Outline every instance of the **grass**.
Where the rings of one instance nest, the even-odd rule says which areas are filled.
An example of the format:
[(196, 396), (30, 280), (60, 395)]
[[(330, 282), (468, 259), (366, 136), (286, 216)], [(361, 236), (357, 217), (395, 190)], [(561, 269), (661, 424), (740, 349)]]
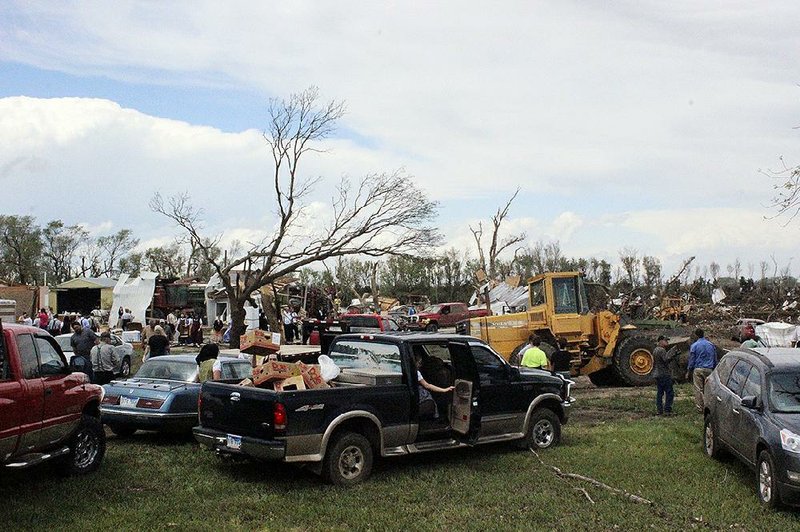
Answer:
[[(800, 525), (794, 512), (762, 510), (755, 494), (755, 475), (735, 461), (715, 462), (701, 451), (701, 422), (693, 407), (687, 386), (681, 386), (676, 404), (678, 415), (666, 418), (652, 416), (654, 389), (577, 402), (573, 420), (565, 427), (562, 446), (540, 453), (542, 460), (567, 472), (579, 473), (654, 501), (652, 506), (639, 504), (582, 482), (558, 478), (532, 454), (504, 445), (378, 460), (369, 481), (348, 491), (331, 487), (311, 473), (289, 465), (222, 461), (189, 439), (140, 432), (128, 439), (109, 438), (106, 458), (99, 472), (82, 478), (60, 478), (48, 465), (26, 471), (2, 472), (0, 507), (10, 530), (83, 528), (89, 530), (112, 529), (128, 530), (349, 529), (564, 529), (585, 530), (618, 528), (623, 530), (708, 528), (713, 529), (791, 529)], [(586, 489), (593, 503), (578, 488)]]

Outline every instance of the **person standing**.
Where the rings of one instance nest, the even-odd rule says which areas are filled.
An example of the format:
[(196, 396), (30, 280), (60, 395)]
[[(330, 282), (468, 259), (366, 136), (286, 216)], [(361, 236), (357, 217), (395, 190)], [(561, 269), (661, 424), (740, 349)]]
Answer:
[(140, 334), (140, 340), (143, 347), (144, 347), (143, 360), (145, 360), (148, 358), (149, 350), (149, 346), (148, 342), (150, 337), (152, 337), (155, 333), (154, 329), (155, 327), (155, 322), (156, 321), (152, 320), (147, 323), (147, 326), (143, 328)]
[(524, 351), (521, 363), (521, 366), (539, 369), (546, 369), (548, 365), (547, 357), (544, 351), (539, 348), (541, 341), (537, 335), (533, 334), (529, 336), (529, 341), (530, 347)]
[(23, 325), (32, 326), (33, 324), (33, 320), (29, 317), (27, 313), (23, 313), (17, 321)]
[(72, 324), (73, 335), (70, 339), (70, 343), (74, 354), (70, 362), (71, 367), (76, 371), (82, 372), (87, 374), (91, 382), (94, 382), (94, 378), (91, 357), (91, 351), (97, 342), (97, 337), (95, 333), (88, 328), (84, 328), (79, 321), (74, 321)]
[(134, 317), (130, 309), (126, 308), (125, 308), (123, 313), (121, 317), (122, 324), (122, 328), (123, 330), (127, 330), (127, 325), (133, 321)]
[(175, 334), (177, 329), (178, 319), (173, 310), (167, 314), (166, 318), (167, 326), (166, 332), (168, 337), (171, 341), (175, 339)]
[(203, 342), (202, 319), (198, 317), (194, 317), (190, 329), (190, 341), (194, 347), (200, 347)]
[(698, 410), (702, 412), (704, 405), (704, 397), (703, 399), (704, 385), (706, 380), (716, 366), (717, 361), (716, 354), (716, 347), (704, 337), (704, 331), (699, 328), (694, 331), (695, 342), (691, 346), (686, 375), (686, 379), (693, 378), (695, 404)]
[(288, 305), (283, 307), (282, 314), (282, 320), (284, 328), (285, 338), (285, 342), (288, 344), (292, 344), (294, 341), (294, 314), (291, 310)]
[(48, 326), (48, 331), (52, 334), (50, 335), (56, 336), (62, 332), (63, 322), (59, 320), (58, 316), (54, 314), (50, 320)]
[(219, 351), (219, 346), (215, 343), (210, 343), (202, 346), (199, 353), (196, 358), (199, 368), (198, 375), (198, 379), (201, 383), (211, 379), (219, 379), (221, 374), (221, 363), (218, 359)]
[(111, 344), (111, 334), (107, 331), (103, 331), (100, 336), (100, 343), (94, 346), (91, 351), (92, 368), (94, 373), (94, 383), (101, 385), (111, 382), (114, 376), (114, 372), (118, 366), (120, 361), (117, 353)]
[(740, 347), (745, 348), (753, 348), (768, 347), (766, 343), (761, 337), (756, 334), (755, 329), (753, 325), (747, 324), (743, 329), (743, 336), (745, 340), (742, 343)]
[(222, 340), (222, 335), (223, 323), (221, 319), (217, 316), (213, 323), (212, 330), (213, 328), (213, 342), (219, 344)]
[(38, 325), (41, 329), (48, 330), (48, 326), (50, 321), (50, 318), (45, 308), (41, 308), (38, 315), (39, 323)]
[(166, 335), (164, 329), (158, 324), (154, 329), (154, 334), (149, 337), (147, 350), (148, 354), (148, 359), (150, 358), (169, 354), (169, 340)]
[(553, 353), (551, 357), (551, 370), (555, 373), (560, 373), (566, 377), (570, 377), (571, 353), (567, 350), (568, 344), (567, 339), (561, 336), (558, 340), (559, 347), (558, 350)]
[(676, 358), (678, 354), (677, 350), (666, 351), (669, 342), (666, 336), (662, 335), (657, 338), (657, 347), (653, 350), (654, 366), (654, 375), (657, 388), (656, 401), (657, 415), (671, 415), (674, 398), (674, 392), (672, 374), (672, 361)]

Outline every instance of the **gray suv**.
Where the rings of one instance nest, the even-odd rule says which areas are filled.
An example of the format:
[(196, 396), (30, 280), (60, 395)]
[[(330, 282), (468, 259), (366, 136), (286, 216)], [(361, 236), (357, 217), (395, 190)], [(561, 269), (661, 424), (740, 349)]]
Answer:
[(725, 355), (706, 382), (704, 392), (704, 446), (707, 455), (715, 459), (724, 451), (728, 451), (756, 471), (758, 495), (763, 505), (775, 508), (781, 503), (796, 504), (800, 498), (800, 349), (779, 348), (736, 349)]

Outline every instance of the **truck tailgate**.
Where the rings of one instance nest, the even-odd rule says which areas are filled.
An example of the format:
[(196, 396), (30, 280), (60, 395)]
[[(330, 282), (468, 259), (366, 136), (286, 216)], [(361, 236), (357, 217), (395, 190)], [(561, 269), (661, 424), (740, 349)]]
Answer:
[(275, 391), (266, 389), (207, 381), (202, 385), (199, 415), (200, 426), (207, 428), (241, 436), (247, 436), (263, 439), (270, 439), (274, 436), (273, 417), (273, 407), (278, 397)]

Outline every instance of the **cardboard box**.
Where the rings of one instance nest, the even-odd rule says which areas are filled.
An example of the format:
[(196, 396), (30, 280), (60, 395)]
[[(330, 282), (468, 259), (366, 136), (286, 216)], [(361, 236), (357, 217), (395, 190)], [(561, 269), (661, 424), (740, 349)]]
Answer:
[(241, 386), (253, 387), (255, 386), (252, 379), (250, 378), (246, 378), (244, 379), (238, 383)]
[(300, 368), (296, 365), (283, 362), (273, 361), (269, 361), (254, 368), (253, 369), (253, 383), (259, 387), (262, 383), (280, 380), (300, 375)]
[(276, 353), (280, 350), (280, 334), (265, 332), (259, 329), (251, 330), (240, 336), (240, 351), (247, 354), (265, 356)]
[(311, 389), (326, 387), (328, 387), (326, 381), (322, 378), (319, 365), (311, 365), (298, 362), (296, 365), (299, 369), (305, 383), (306, 388)]
[(281, 380), (274, 383), (274, 391), (286, 391), (305, 390), (306, 388), (304, 383), (304, 379), (302, 375), (296, 376)]

